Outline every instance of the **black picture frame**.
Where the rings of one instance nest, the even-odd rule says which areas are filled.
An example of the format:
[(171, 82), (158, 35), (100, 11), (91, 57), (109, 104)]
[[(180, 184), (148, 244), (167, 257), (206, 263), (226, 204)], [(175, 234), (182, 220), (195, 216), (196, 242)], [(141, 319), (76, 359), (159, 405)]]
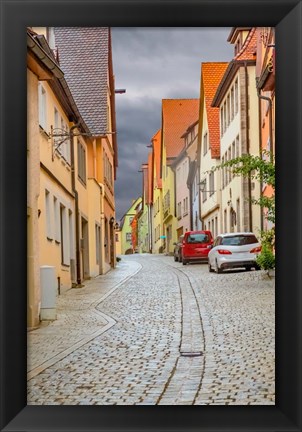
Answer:
[[(2, 431), (161, 431), (279, 431), (290, 432), (301, 431), (301, 315), (301, 175), (302, 171), (301, 158), (301, 31), (302, 27), (301, 0), (253, 0), (123, 1), (73, 0), (57, 1), (1, 0), (1, 144), (0, 149), (1, 225), (1, 298), (1, 376), (0, 417)], [(276, 282), (276, 406), (204, 406), (198, 407), (174, 406), (26, 406), (26, 143), (26, 26), (46, 26), (174, 26), (234, 26), (251, 25), (276, 26), (276, 112), (277, 222), (276, 227), (277, 249)]]

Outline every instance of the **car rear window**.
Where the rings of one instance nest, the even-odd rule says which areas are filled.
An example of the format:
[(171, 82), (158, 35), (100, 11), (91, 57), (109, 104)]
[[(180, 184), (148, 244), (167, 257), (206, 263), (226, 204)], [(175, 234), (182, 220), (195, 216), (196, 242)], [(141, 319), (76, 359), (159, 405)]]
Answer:
[(209, 241), (209, 236), (207, 234), (203, 234), (202, 233), (198, 234), (192, 234), (188, 235), (187, 239), (187, 243), (208, 243)]
[(257, 238), (253, 235), (238, 235), (234, 236), (230, 236), (222, 238), (222, 240), (221, 244), (223, 245), (238, 246), (250, 244), (258, 243), (258, 242)]

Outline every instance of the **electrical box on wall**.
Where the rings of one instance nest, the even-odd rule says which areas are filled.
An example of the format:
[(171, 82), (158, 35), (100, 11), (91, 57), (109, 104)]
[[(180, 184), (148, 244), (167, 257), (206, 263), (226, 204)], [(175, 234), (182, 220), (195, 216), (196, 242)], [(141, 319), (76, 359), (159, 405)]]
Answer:
[(41, 266), (40, 269), (41, 296), (41, 307), (40, 312), (41, 320), (56, 320), (56, 305), (57, 291), (56, 286), (55, 267), (51, 266)]

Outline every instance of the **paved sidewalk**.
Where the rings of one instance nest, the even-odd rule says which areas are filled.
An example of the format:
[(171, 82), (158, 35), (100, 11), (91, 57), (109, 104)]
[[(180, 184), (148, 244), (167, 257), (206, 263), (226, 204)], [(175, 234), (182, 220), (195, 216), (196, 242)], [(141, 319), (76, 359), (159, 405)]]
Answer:
[(134, 261), (124, 261), (117, 263), (117, 268), (112, 270), (105, 275), (99, 276), (94, 279), (85, 282), (85, 286), (81, 288), (73, 288), (61, 295), (57, 297), (57, 319), (46, 326), (42, 324), (40, 328), (28, 332), (27, 348), (27, 380), (31, 379), (47, 368), (54, 364), (83, 345), (109, 329), (115, 324), (115, 320), (98, 310), (97, 306), (103, 301), (122, 284), (135, 274), (141, 269), (141, 264)]

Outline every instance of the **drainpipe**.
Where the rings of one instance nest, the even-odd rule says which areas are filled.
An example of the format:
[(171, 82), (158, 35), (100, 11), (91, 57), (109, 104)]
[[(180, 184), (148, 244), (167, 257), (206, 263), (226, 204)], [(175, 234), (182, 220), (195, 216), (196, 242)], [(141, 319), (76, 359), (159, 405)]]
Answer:
[(71, 174), (72, 190), (74, 194), (75, 198), (75, 218), (76, 240), (76, 277), (77, 285), (81, 285), (81, 279), (80, 256), (80, 248), (79, 225), (79, 202), (78, 193), (75, 186), (75, 173), (74, 140), (74, 136), (73, 131), (81, 124), (77, 123), (70, 128), (70, 132), (71, 154)]
[(193, 205), (192, 192), (192, 184), (190, 184), (189, 189), (189, 201), (190, 217), (190, 229), (192, 232), (193, 228), (193, 207), (192, 209)]
[[(269, 103), (269, 128), (270, 150), (270, 161), (273, 162), (273, 141), (272, 120), (272, 100), (268, 97), (261, 95), (261, 89), (257, 87), (258, 81), (256, 77), (256, 83), (257, 93), (259, 100), (259, 129), (260, 133), (259, 146), (259, 153), (261, 156), (262, 148), (262, 137), (261, 130), (262, 126), (261, 121), (261, 103), (260, 99), (265, 100)], [(261, 229), (263, 232), (264, 225), (262, 207), (261, 210)], [(260, 181), (261, 193), (260, 191), (261, 197), (263, 196), (262, 189), (263, 184), (262, 179), (262, 177)]]
[(102, 198), (101, 203), (101, 224), (100, 237), (102, 241), (100, 249), (100, 274), (104, 274), (104, 264), (103, 266), (104, 260), (104, 240), (105, 232), (104, 221), (104, 199), (105, 193), (104, 184), (102, 183), (98, 183), (101, 189)]
[[(260, 91), (257, 86), (257, 77), (256, 80), (256, 84), (258, 99), (258, 106), (259, 114), (258, 118), (259, 128), (259, 155), (261, 155), (262, 149), (262, 135), (261, 131), (262, 127), (261, 120), (261, 106), (260, 95)], [(260, 228), (262, 232), (264, 227), (263, 214), (262, 207), (260, 207)], [(264, 196), (263, 195), (262, 189), (263, 187), (263, 182), (261, 174), (260, 176), (260, 197)]]
[(272, 163), (273, 161), (273, 150), (272, 152), (273, 146), (273, 136), (272, 117), (272, 102), (271, 98), (261, 95), (260, 90), (257, 86), (257, 90), (258, 98), (264, 100), (268, 101), (269, 105), (269, 134), (271, 151), (270, 152), (270, 159)]
[[(245, 72), (245, 92), (246, 120), (246, 142), (247, 154), (251, 153), (250, 152), (249, 133), (249, 119), (248, 98), (248, 74), (247, 63), (245, 60), (244, 64)], [(252, 231), (252, 205), (251, 200), (252, 196), (251, 191), (251, 176), (249, 173), (248, 180), (248, 189), (249, 209), (249, 230)]]

